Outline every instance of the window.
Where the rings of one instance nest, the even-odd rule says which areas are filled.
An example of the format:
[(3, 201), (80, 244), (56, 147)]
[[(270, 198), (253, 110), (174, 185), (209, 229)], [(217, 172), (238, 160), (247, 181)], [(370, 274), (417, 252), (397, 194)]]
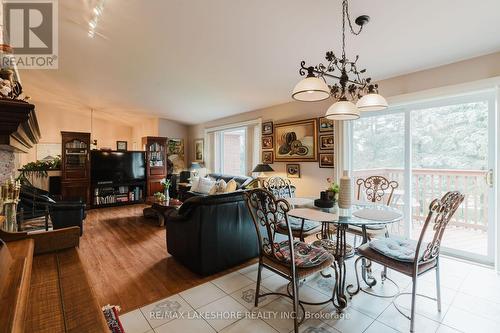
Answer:
[(246, 161), (246, 128), (239, 128), (233, 129), (215, 132), (215, 169), (217, 173), (220, 173), (232, 175), (245, 175), (247, 162)]

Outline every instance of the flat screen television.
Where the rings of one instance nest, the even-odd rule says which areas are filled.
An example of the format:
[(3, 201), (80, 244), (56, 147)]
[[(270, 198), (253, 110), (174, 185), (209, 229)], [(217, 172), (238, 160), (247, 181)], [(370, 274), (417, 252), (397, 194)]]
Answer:
[(123, 183), (137, 181), (142, 181), (146, 179), (145, 152), (129, 151), (101, 151), (93, 150), (91, 153), (91, 178), (93, 183), (106, 182)]

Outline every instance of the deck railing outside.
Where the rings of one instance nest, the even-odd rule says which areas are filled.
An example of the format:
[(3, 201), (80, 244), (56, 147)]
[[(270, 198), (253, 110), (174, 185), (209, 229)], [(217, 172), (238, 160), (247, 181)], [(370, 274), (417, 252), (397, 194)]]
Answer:
[[(423, 222), (427, 216), (429, 203), (434, 199), (438, 198), (448, 191), (457, 190), (462, 192), (465, 196), (464, 202), (459, 209), (450, 223), (457, 226), (461, 226), (483, 231), (487, 231), (488, 211), (488, 187), (485, 180), (488, 171), (484, 170), (427, 169), (412, 169), (412, 216), (414, 222)], [(399, 186), (395, 193), (395, 197), (393, 201), (393, 205), (401, 208), (405, 205), (404, 200), (404, 193), (405, 189), (404, 180), (404, 170), (396, 168), (381, 168), (377, 169), (354, 170), (352, 179), (365, 178), (372, 175), (379, 175), (398, 182)]]

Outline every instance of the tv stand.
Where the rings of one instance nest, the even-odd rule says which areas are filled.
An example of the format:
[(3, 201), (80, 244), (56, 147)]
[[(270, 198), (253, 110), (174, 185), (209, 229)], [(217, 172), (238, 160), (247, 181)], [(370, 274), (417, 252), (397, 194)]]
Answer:
[(135, 204), (145, 202), (146, 186), (146, 181), (122, 182), (124, 183), (109, 181), (103, 181), (93, 184), (92, 185), (92, 207), (96, 208)]

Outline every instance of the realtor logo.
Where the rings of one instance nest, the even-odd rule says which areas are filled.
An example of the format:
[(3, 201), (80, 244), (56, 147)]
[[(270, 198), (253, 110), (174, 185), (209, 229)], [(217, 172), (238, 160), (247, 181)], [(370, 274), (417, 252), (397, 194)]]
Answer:
[(2, 67), (10, 65), (4, 61), (14, 62), (18, 68), (27, 69), (57, 69), (58, 37), (58, 5), (57, 0), (8, 0), (4, 2), (4, 29), (3, 44), (9, 44), (13, 49), (14, 57), (7, 57), (3, 53), (2, 60)]

